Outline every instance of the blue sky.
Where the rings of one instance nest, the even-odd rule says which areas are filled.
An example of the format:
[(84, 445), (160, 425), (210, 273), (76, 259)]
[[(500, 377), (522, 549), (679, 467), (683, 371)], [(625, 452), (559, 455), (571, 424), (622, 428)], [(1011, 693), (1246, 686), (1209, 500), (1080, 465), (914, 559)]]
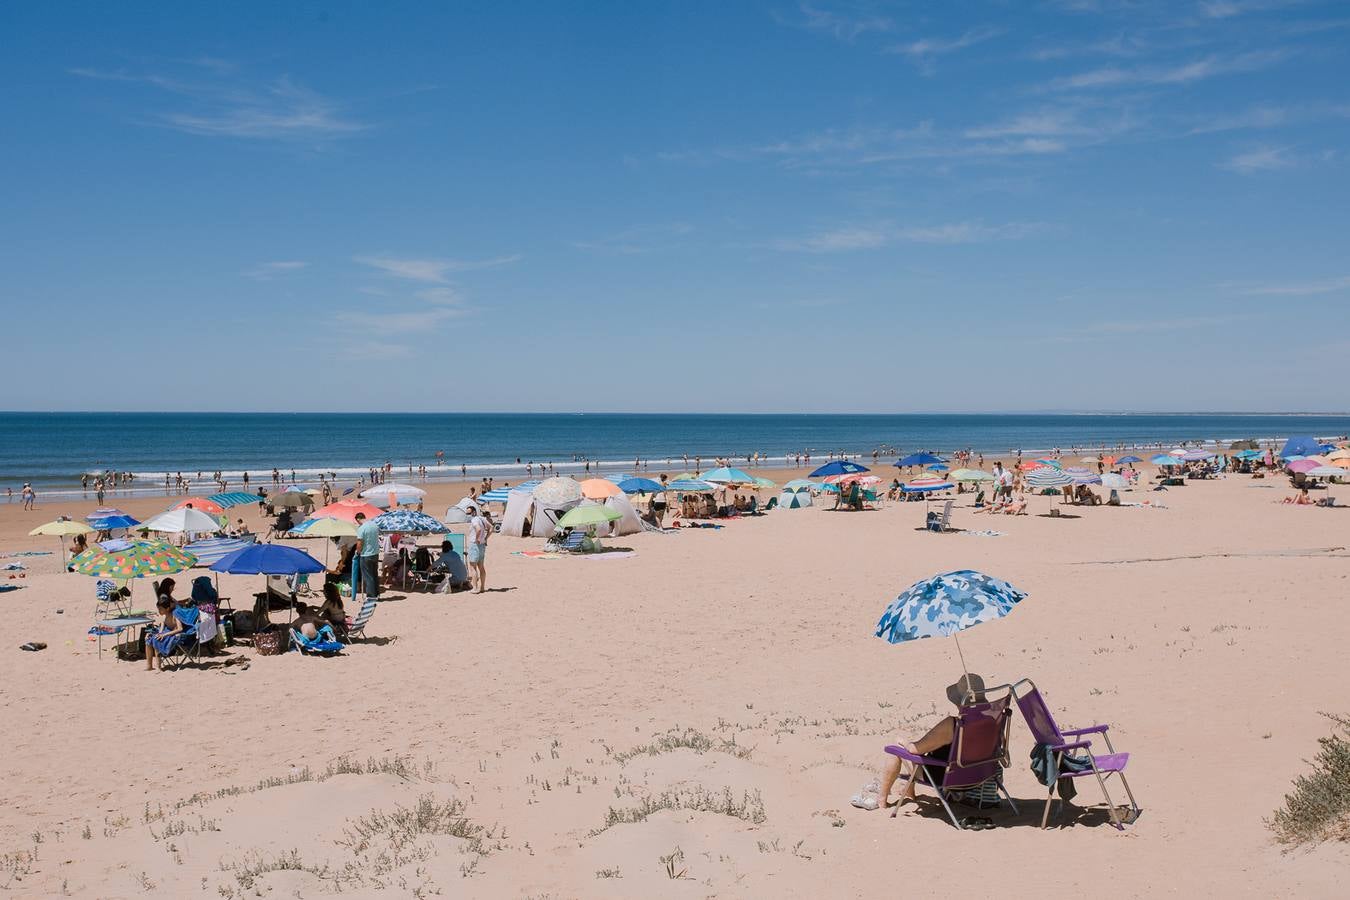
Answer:
[(0, 147), (0, 287), (10, 338), (0, 359), (0, 409), (863, 411), (1046, 409), (1345, 410), (1338, 369), (1350, 348), (1350, 172), (1350, 3), (1276, 0), (888, 3), (814, 2), (534, 4), (6, 4), (0, 86), (9, 125)]

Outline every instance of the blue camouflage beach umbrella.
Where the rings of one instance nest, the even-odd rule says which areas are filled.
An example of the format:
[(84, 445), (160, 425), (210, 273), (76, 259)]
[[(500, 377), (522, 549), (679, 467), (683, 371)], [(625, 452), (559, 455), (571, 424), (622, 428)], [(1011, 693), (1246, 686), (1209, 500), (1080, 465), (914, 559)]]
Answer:
[[(973, 570), (959, 570), (941, 574), (918, 582), (904, 591), (888, 605), (877, 626), (875, 635), (893, 644), (933, 637), (956, 636), (958, 632), (982, 623), (1006, 616), (1027, 594), (1002, 580)], [(957, 639), (958, 654), (965, 670), (965, 662)]]
[(1143, 461), (1140, 457), (1133, 455), (1127, 455), (1116, 459), (1116, 464), (1119, 465), (1138, 463)]
[(815, 478), (843, 474), (851, 474), (867, 472), (871, 470), (860, 464), (844, 460), (833, 460), (819, 467), (810, 473), (808, 477)]

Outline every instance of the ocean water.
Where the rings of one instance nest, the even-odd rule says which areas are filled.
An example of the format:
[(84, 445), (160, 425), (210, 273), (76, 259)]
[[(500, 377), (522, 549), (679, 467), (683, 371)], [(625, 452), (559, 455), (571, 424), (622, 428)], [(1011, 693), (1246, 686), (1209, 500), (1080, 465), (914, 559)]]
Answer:
[[(983, 451), (990, 460), (1018, 447), (1029, 453), (1057, 447), (1085, 449), (1174, 444), (1183, 441), (1229, 441), (1242, 438), (1276, 439), (1299, 433), (1329, 437), (1350, 434), (1350, 415), (1102, 414), (701, 415), (697, 414), (266, 414), (244, 413), (0, 413), (0, 489), (29, 481), (50, 493), (78, 486), (81, 473), (111, 470), (136, 472), (131, 490), (162, 490), (164, 474), (180, 472), (193, 478), (221, 470), (235, 488), (245, 470), (256, 484), (269, 482), (273, 466), (304, 481), (331, 470), (351, 479), (389, 460), (399, 477), (407, 477), (407, 465), (426, 465), (431, 477), (459, 477), (463, 465), (472, 479), (491, 474), (504, 481), (523, 477), (525, 469), (514, 461), (552, 462), (558, 471), (580, 471), (583, 457), (601, 471), (631, 470), (636, 457), (651, 461), (651, 468), (683, 467), (682, 454), (707, 460), (720, 455), (743, 459), (755, 451), (780, 464), (788, 454), (810, 451), (813, 462), (839, 450), (869, 458), (874, 449), (949, 451), (965, 447)], [(444, 466), (437, 467), (437, 451), (443, 452)]]

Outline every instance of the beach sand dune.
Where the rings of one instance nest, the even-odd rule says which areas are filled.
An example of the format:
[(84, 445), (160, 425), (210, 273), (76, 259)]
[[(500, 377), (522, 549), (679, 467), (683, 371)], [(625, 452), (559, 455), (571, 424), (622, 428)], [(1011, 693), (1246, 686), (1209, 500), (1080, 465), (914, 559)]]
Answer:
[[(55, 557), (33, 558), (23, 589), (0, 596), (7, 638), (0, 647), (0, 765), (7, 800), (0, 814), (0, 892), (16, 896), (346, 896), (619, 897), (875, 896), (912, 889), (1027, 896), (1068, 889), (1115, 897), (1176, 891), (1216, 895), (1339, 896), (1350, 866), (1343, 844), (1285, 853), (1264, 825), (1329, 728), (1320, 711), (1350, 712), (1343, 683), (1350, 512), (1273, 505), (1285, 491), (1233, 477), (1149, 496), (1168, 508), (1084, 508), (1075, 519), (979, 517), (959, 503), (954, 524), (1001, 535), (923, 533), (923, 504), (893, 504), (877, 512), (781, 511), (707, 531), (617, 539), (637, 555), (604, 562), (512, 556), (541, 542), (495, 538), (489, 558), (492, 592), (479, 596), (388, 593), (362, 641), (338, 658), (260, 657), (238, 646), (199, 669), (157, 674), (103, 656), (87, 638), (93, 580), (59, 573)], [(1067, 811), (1047, 833), (1037, 829), (1044, 792), (1028, 769), (1029, 733), (1015, 720), (1007, 782), (1022, 814), (996, 813), (996, 831), (956, 832), (932, 800), (905, 806), (897, 820), (848, 805), (882, 762), (884, 744), (915, 737), (946, 711), (943, 690), (961, 671), (951, 640), (888, 646), (871, 635), (885, 603), (916, 579), (963, 567), (1007, 578), (1031, 596), (1008, 617), (963, 634), (965, 659), (991, 683), (1033, 677), (1065, 726), (1110, 722), (1145, 814), (1122, 834), (1098, 812)], [(0, 550), (51, 549), (54, 542), (20, 536), (54, 510), (27, 515), (0, 509)], [(240, 606), (258, 582), (228, 575), (221, 584)], [(16, 650), (25, 639), (49, 643), (41, 654)], [(1095, 786), (1081, 784), (1080, 801), (1095, 800)]]

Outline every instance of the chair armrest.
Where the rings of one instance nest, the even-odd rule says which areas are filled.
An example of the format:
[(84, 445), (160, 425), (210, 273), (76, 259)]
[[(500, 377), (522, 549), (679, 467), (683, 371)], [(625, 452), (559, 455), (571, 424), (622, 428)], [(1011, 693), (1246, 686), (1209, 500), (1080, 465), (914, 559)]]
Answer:
[(1083, 749), (1088, 749), (1092, 746), (1090, 741), (1080, 741), (1076, 742), (1053, 745), (1049, 748), (1058, 753), (1072, 750)]
[(1075, 737), (1087, 734), (1100, 733), (1105, 733), (1110, 726), (1105, 724), (1101, 724), (1086, 728), (1069, 730), (1061, 730), (1061, 734), (1066, 737)]
[(909, 762), (920, 765), (930, 765), (940, 767), (946, 767), (947, 761), (920, 755), (911, 752), (905, 748), (893, 745), (889, 745), (885, 747), (885, 752), (889, 753)]

